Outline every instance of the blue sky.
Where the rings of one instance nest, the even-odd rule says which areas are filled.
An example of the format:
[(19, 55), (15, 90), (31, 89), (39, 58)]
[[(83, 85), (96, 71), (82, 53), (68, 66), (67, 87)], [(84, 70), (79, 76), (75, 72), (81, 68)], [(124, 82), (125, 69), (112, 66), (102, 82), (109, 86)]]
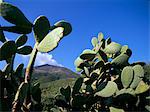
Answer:
[[(123, 45), (127, 44), (132, 49), (133, 53), (132, 58), (131, 56), (130, 62), (139, 61), (143, 61), (147, 62), (150, 61), (149, 36), (148, 32), (149, 30), (149, 10), (150, 10), (149, 6), (150, 2), (147, 0), (4, 0), (7, 2), (11, 3), (21, 9), (28, 19), (32, 22), (40, 15), (45, 15), (50, 21), (51, 25), (60, 20), (64, 19), (72, 24), (73, 30), (71, 34), (65, 37), (61, 41), (56, 49), (48, 54), (43, 54), (45, 55), (39, 53), (38, 59), (45, 59), (42, 57), (46, 55), (45, 60), (49, 60), (49, 65), (50, 63), (54, 64), (64, 66), (71, 69), (75, 72), (74, 61), (84, 49), (88, 48), (92, 48), (91, 42), (91, 38), (98, 35), (99, 32), (103, 32), (106, 37), (111, 37), (113, 41), (117, 42)], [(15, 65), (23, 62), (26, 66), (28, 62), (28, 57), (17, 56)], [(27, 44), (33, 46), (34, 42), (33, 34), (32, 33), (28, 35), (29, 39)], [(8, 39), (16, 39), (18, 35), (12, 35), (12, 33), (4, 33)], [(3, 27), (3, 25), (10, 25), (0, 17), (0, 23)], [(4, 68), (3, 67), (5, 63), (1, 62), (0, 68)], [(38, 60), (35, 65), (41, 64)]]

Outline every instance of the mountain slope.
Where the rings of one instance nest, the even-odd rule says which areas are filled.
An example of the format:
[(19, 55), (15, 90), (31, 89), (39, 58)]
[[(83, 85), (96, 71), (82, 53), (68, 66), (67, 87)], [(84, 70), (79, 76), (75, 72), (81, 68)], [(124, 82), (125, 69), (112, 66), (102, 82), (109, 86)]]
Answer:
[(76, 78), (80, 76), (76, 73), (67, 68), (63, 67), (62, 67), (51, 65), (45, 64), (47, 65), (43, 65), (34, 67), (33, 74), (33, 81), (39, 81), (40, 83), (44, 83), (57, 80), (61, 79)]

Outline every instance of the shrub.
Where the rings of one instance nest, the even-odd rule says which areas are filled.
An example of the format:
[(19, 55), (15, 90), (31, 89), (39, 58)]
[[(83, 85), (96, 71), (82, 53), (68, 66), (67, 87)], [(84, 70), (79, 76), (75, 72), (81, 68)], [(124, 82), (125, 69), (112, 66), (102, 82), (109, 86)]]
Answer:
[(118, 43), (112, 41), (111, 38), (104, 39), (103, 33), (99, 33), (98, 38), (94, 37), (92, 38), (91, 42), (93, 46), (93, 49), (85, 49), (75, 61), (76, 70), (81, 73), (81, 77), (77, 79), (73, 87), (68, 86), (68, 87), (60, 89), (61, 95), (55, 97), (56, 101), (56, 105), (61, 108), (61, 110), (70, 112), (73, 111), (96, 111), (94, 112), (103, 111), (117, 112), (132, 111), (150, 111), (150, 107), (148, 104), (150, 98), (149, 94), (150, 90), (149, 79), (147, 74), (144, 70), (145, 63), (141, 62), (129, 63), (129, 59), (132, 54), (132, 52), (127, 45), (123, 45), (123, 46)]

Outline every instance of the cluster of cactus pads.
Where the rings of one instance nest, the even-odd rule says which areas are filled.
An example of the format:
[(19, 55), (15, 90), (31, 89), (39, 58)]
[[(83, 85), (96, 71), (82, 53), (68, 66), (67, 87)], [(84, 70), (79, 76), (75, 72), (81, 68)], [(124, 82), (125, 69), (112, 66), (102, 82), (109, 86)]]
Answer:
[(132, 53), (132, 52), (127, 45), (122, 46), (118, 43), (112, 41), (111, 38), (104, 39), (103, 33), (99, 33), (98, 37), (93, 37), (91, 41), (92, 45), (93, 45), (93, 49), (87, 49), (83, 51), (80, 55), (75, 61), (76, 70), (81, 73), (81, 77), (77, 79), (73, 87), (68, 86), (67, 88), (61, 88), (60, 91), (61, 95), (56, 96), (56, 105), (61, 108), (61, 110), (70, 112), (71, 111), (82, 111), (103, 112), (108, 111), (112, 112), (139, 111), (150, 111), (150, 104), (149, 106), (150, 98), (149, 94), (150, 92), (150, 84), (149, 86), (150, 81), (145, 73), (143, 68), (145, 64), (144, 62), (138, 62), (130, 64), (129, 59)]
[[(72, 30), (72, 29), (71, 25), (67, 22), (62, 20), (58, 22), (51, 26), (49, 20), (44, 16), (40, 16), (32, 23), (27, 19), (20, 9), (13, 5), (8, 3), (1, 0), (0, 3), (0, 15), (3, 19), (12, 24), (12, 26), (0, 26), (0, 40), (2, 44), (0, 47), (0, 61), (6, 61), (6, 65), (3, 70), (0, 70), (0, 82), (1, 86), (0, 103), (0, 111), (8, 111), (12, 110), (13, 112), (34, 110), (38, 111), (37, 108), (40, 108), (41, 96), (41, 91), (39, 87), (40, 86), (38, 83), (34, 84), (31, 84), (32, 74), (34, 63), (36, 58), (37, 52), (43, 52), (43, 53), (52, 51), (53, 50), (57, 47), (59, 42), (63, 37), (68, 35)], [(24, 69), (24, 64), (20, 64), (14, 71), (14, 65), (15, 57), (17, 54), (26, 55), (30, 54), (30, 59), (27, 67), (26, 68), (25, 75), (23, 71)], [(28, 39), (27, 34), (31, 33), (33, 31), (34, 36), (35, 40), (35, 44), (33, 50), (31, 46), (25, 45)], [(15, 41), (13, 40), (7, 40), (4, 34), (4, 31), (12, 33), (20, 34), (20, 35)]]

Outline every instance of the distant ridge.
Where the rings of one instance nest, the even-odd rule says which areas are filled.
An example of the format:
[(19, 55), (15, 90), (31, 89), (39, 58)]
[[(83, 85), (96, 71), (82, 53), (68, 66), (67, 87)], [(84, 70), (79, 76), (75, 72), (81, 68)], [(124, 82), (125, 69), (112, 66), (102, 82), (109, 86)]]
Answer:
[(80, 76), (76, 73), (65, 67), (62, 67), (53, 65), (45, 64), (46, 65), (35, 66), (33, 70), (33, 79), (34, 81), (37, 80), (42, 83), (47, 83), (45, 82), (53, 81), (61, 79), (76, 78)]

